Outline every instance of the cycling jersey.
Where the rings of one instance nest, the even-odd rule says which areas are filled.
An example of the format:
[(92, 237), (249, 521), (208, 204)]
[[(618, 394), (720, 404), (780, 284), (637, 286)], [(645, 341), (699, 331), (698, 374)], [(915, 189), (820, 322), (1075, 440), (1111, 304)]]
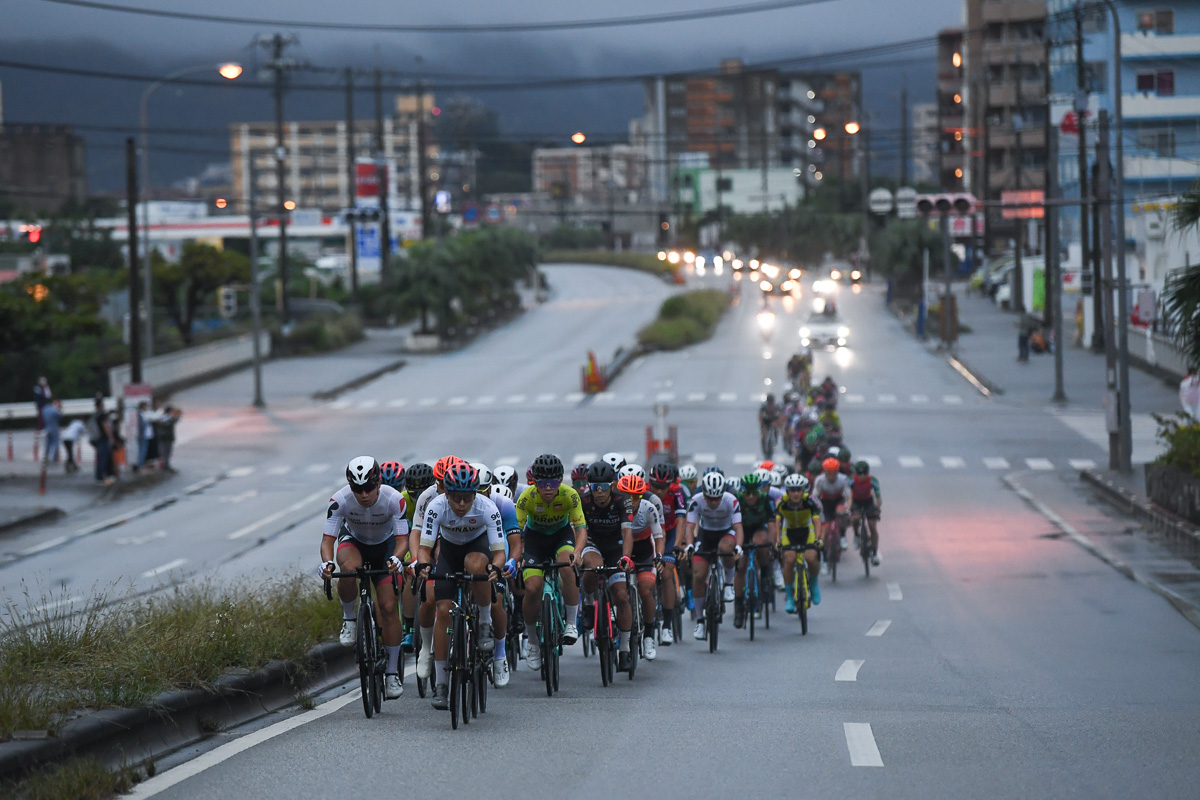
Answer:
[(427, 509), (432, 500), (440, 494), (436, 482), (422, 491), (416, 501), (415, 518), (417, 521), (418, 529), (422, 529), (424, 525), (424, 516)]
[(551, 501), (547, 502), (539, 494), (536, 486), (530, 486), (522, 493), (516, 502), (517, 521), (524, 529), (540, 533), (553, 533), (568, 525), (577, 528), (586, 527), (586, 521), (583, 514), (579, 494), (572, 488), (564, 484), (559, 486), (557, 493)]
[(497, 507), (501, 514), (502, 527), (506, 537), (510, 535), (515, 535), (520, 533), (520, 528), (516, 520), (516, 512), (514, 502), (508, 498), (498, 495), (488, 495), (488, 497)]
[(505, 543), (500, 511), (488, 497), (476, 493), (469, 511), (460, 516), (454, 512), (447, 496), (443, 494), (431, 501), (425, 512), (420, 546), (433, 548), (439, 537), (453, 544), (464, 545), (486, 535), (491, 551), (503, 550)]
[(869, 501), (873, 500), (878, 484), (877, 480), (872, 476), (866, 475), (856, 475), (852, 479), (851, 494), (853, 501)]
[(735, 523), (741, 523), (742, 519), (741, 507), (736, 497), (729, 492), (725, 492), (716, 508), (710, 507), (702, 493), (694, 495), (689, 504), (686, 517), (688, 523), (698, 524), (700, 529), (714, 531), (729, 531)]
[(851, 494), (851, 487), (849, 477), (839, 472), (833, 481), (828, 480), (827, 473), (823, 472), (814, 480), (812, 494), (823, 501), (830, 501), (842, 497), (848, 504)]
[(770, 521), (776, 517), (776, 508), (774, 502), (767, 496), (759, 495), (757, 503), (752, 504), (743, 497), (740, 505), (742, 514), (743, 528), (747, 536), (761, 529), (765, 529)]
[(777, 517), (781, 524), (782, 531), (807, 529), (811, 527), (814, 516), (819, 518), (820, 506), (812, 496), (806, 496), (798, 507), (792, 505), (790, 501), (780, 504), (777, 509)]
[(777, 405), (770, 405), (764, 403), (760, 406), (759, 413), (760, 422), (773, 422), (781, 415), (781, 408)]
[(356, 541), (369, 545), (383, 544), (389, 537), (407, 535), (409, 530), (405, 515), (405, 502), (399, 491), (389, 486), (380, 486), (378, 499), (369, 507), (362, 506), (348, 486), (344, 486), (330, 498), (323, 535), (335, 538), (339, 536), (344, 525)]
[(417, 503), (417, 499), (410, 490), (406, 489), (400, 492), (405, 502), (405, 517), (410, 529), (416, 529), (414, 522)]
[(779, 487), (773, 485), (767, 488), (767, 493), (771, 500), (777, 505), (780, 503), (785, 494), (785, 490)]
[(672, 484), (664, 496), (660, 499), (662, 503), (662, 517), (664, 531), (673, 531), (686, 513), (687, 501), (682, 488), (679, 484)]
[(630, 523), (635, 541), (663, 538), (663, 531), (660, 513), (647, 498), (643, 497), (631, 517)]
[(626, 498), (620, 495), (612, 495), (609, 503), (602, 507), (597, 504), (590, 492), (583, 496), (581, 504), (587, 527), (589, 544), (620, 544), (623, 529), (630, 527), (630, 510)]

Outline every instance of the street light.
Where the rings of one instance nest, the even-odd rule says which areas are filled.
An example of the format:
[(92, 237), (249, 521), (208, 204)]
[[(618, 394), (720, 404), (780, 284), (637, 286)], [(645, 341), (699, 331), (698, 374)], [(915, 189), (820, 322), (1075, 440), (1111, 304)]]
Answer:
[(855, 121), (849, 121), (845, 123), (844, 128), (847, 134), (852, 135), (857, 134), (860, 130), (860, 125)]
[(570, 137), (572, 141), (576, 144), (583, 144), (586, 140), (586, 136), (581, 132), (576, 132)]
[[(150, 265), (149, 225), (148, 210), (149, 165), (148, 102), (150, 98), (161, 86), (185, 76), (209, 72), (215, 68), (211, 63), (179, 70), (152, 82), (144, 91), (140, 100), (140, 133), (142, 160), (142, 178), (140, 185), (143, 225), (142, 245), (145, 256), (145, 264), (143, 288), (147, 312), (145, 322), (144, 349), (146, 357), (153, 356), (152, 279)], [(242, 65), (232, 62), (227, 62), (215, 66), (218, 75), (227, 80), (234, 80), (243, 73)], [(131, 324), (137, 324), (134, 315), (136, 310), (131, 309)]]

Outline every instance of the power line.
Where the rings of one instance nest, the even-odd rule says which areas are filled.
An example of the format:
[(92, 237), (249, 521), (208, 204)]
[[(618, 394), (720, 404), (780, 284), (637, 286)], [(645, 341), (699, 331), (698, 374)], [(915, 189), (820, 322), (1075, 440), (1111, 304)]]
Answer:
[(415, 33), (504, 33), (627, 27), (747, 15), (824, 3), (831, 0), (771, 0), (743, 5), (647, 15), (547, 22), (485, 23), (467, 25), (355, 23), (237, 17), (135, 7), (89, 0), (43, 0), (49, 3), (120, 13), (199, 22), (254, 26), (276, 26), (371, 33), (390, 32)]

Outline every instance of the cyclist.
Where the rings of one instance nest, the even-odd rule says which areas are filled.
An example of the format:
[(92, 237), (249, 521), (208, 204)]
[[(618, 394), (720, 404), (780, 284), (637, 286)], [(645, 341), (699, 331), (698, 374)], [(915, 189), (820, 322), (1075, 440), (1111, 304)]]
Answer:
[(782, 421), (783, 412), (781, 407), (776, 402), (774, 394), (768, 393), (763, 404), (759, 407), (758, 414), (760, 429), (760, 441), (765, 442), (770, 430), (777, 434)]
[[(852, 458), (850, 449), (841, 444), (836, 455), (840, 464), (840, 471), (848, 477), (853, 477), (854, 473), (853, 469), (854, 465), (851, 459)], [(832, 455), (832, 447), (830, 454)]]
[[(564, 565), (559, 571), (565, 610), (563, 644), (574, 644), (578, 637), (577, 619), (579, 598), (579, 591), (573, 567), (576, 552), (585, 548), (587, 532), (579, 496), (573, 488), (562, 485), (563, 467), (561, 460), (554, 454), (542, 454), (535, 459), (530, 471), (535, 484), (527, 488), (516, 501), (517, 520), (523, 531), (524, 579), (526, 594), (524, 613), (527, 627), (534, 629), (541, 611), (543, 580), (543, 571), (530, 565), (556, 560)], [(541, 652), (537, 637), (529, 636), (526, 659), (531, 669), (541, 670)]]
[(587, 491), (588, 483), (587, 475), (588, 465), (582, 463), (575, 466), (572, 470), (572, 487), (581, 495)]
[[(679, 472), (673, 464), (661, 463), (652, 467), (649, 477), (650, 490), (661, 500), (663, 511), (662, 521), (664, 534), (662, 561), (663, 590), (660, 599), (665, 620), (671, 619), (678, 600), (679, 581), (676, 569), (676, 559), (674, 550), (679, 533), (679, 528), (686, 514), (687, 502), (679, 482), (675, 480)], [(661, 641), (662, 646), (670, 646), (674, 641), (674, 635), (670, 624), (664, 624)]]
[[(784, 482), (786, 497), (777, 510), (779, 525), (779, 543), (781, 547), (810, 544), (816, 544), (822, 539), (821, 506), (809, 495), (810, 481), (802, 474), (788, 475)], [(797, 551), (784, 551), (782, 555), (785, 591), (785, 612), (792, 613), (796, 611), (794, 593), (795, 571), (798, 555)], [(808, 574), (810, 591), (814, 605), (821, 603), (818, 582), (819, 557), (817, 550), (805, 550), (803, 555)]]
[(505, 485), (514, 498), (519, 496), (516, 470), (510, 466), (498, 466), (493, 472), (493, 483), (497, 485)]
[[(347, 486), (340, 489), (329, 500), (320, 551), (321, 556), (320, 577), (328, 580), (338, 566), (342, 572), (352, 572), (363, 566), (372, 569), (388, 569), (393, 575), (399, 572), (408, 547), (408, 524), (405, 517), (405, 500), (395, 488), (382, 485), (380, 467), (371, 456), (359, 456), (350, 461), (346, 469)], [(399, 660), (402, 632), (394, 591), (376, 591), (377, 611), (387, 657), (384, 691), (389, 700), (400, 697), (404, 692), (399, 673)], [(357, 581), (353, 578), (339, 578), (337, 588), (343, 611), (343, 622), (339, 638), (342, 646), (354, 646), (357, 634), (355, 603), (358, 593)], [(387, 582), (388, 577), (379, 577), (376, 584)]]
[(685, 500), (690, 500), (696, 489), (696, 484), (699, 478), (699, 474), (694, 465), (686, 464), (679, 468), (679, 484), (684, 494)]
[(600, 459), (612, 466), (613, 470), (618, 473), (622, 468), (626, 466), (627, 462), (622, 454), (614, 451), (604, 454)]
[(829, 432), (840, 435), (842, 431), (842, 426), (840, 416), (837, 412), (832, 402), (828, 400), (818, 400), (818, 407), (819, 411), (817, 421)]
[[(619, 470), (617, 474), (619, 480), (626, 475), (634, 475), (643, 481), (648, 483), (648, 476), (645, 470), (640, 465), (634, 464), (629, 464)], [(646, 494), (645, 499), (653, 505), (658, 514), (660, 520), (664, 517), (664, 513), (661, 500), (656, 494)], [(636, 512), (636, 505), (632, 508)]]
[(877, 527), (881, 514), (881, 492), (878, 480), (870, 474), (870, 468), (868, 462), (860, 460), (854, 466), (854, 475), (851, 480), (851, 507), (852, 521), (856, 521), (861, 515), (865, 515), (869, 526), (871, 541), (872, 565), (879, 566), (881, 562), (878, 552), (879, 535)]
[[(836, 458), (829, 457), (822, 462), (822, 472), (812, 484), (813, 493), (821, 506), (821, 520), (824, 526), (834, 523), (837, 537), (829, 546), (836, 546), (843, 550), (847, 549), (848, 544), (844, 534), (847, 521), (847, 511), (851, 499), (849, 478), (840, 472), (840, 464)], [(836, 535), (830, 532), (830, 538)]]
[[(492, 501), (478, 492), (480, 486), (479, 471), (462, 461), (450, 465), (441, 482), (444, 492), (430, 502), (423, 519), (418, 560), (418, 571), (432, 566), (434, 544), (439, 545), (435, 572), (444, 573), (468, 572), (477, 576), (500, 573), (504, 563), (504, 534), (500, 511)], [(456, 588), (452, 580), (434, 580), (436, 611), (434, 643), (435, 686), (432, 701), (434, 708), (445, 709), (449, 706), (448, 694), (447, 657), (449, 646), (450, 617), (455, 603)], [(472, 584), (471, 590), (478, 608), (478, 649), (486, 654), (494, 651), (491, 591), (486, 582)]]
[[(432, 673), (434, 662), (434, 628), (436, 611), (434, 586), (427, 585), (418, 610), (418, 623), (420, 627), (422, 646), (417, 662), (417, 677), (428, 679)], [(466, 463), (460, 457), (449, 455), (436, 460), (430, 474), (432, 481), (420, 494), (417, 499), (415, 515), (416, 527), (411, 538), (416, 540), (410, 546), (419, 548), (419, 538), (424, 526), (424, 515), (432, 500), (444, 492), (443, 482), (447, 469), (457, 463)]]
[[(768, 484), (764, 484), (760, 473), (756, 471), (742, 477), (739, 498), (742, 515), (742, 526), (746, 536), (755, 544), (775, 544), (778, 539), (775, 504), (767, 493)], [(749, 558), (738, 559), (734, 584), (735, 598), (734, 628), (741, 628), (744, 623), (744, 597), (746, 574)], [(769, 565), (771, 558), (768, 549), (760, 549), (755, 557), (760, 569)]]
[(635, 474), (628, 474), (618, 479), (616, 489), (628, 498), (631, 510), (631, 535), (633, 540), (632, 557), (637, 578), (637, 590), (641, 598), (643, 617), (642, 657), (653, 661), (657, 656), (654, 629), (657, 607), (654, 597), (657, 559), (661, 557), (664, 539), (660, 513), (650, 499), (658, 500), (656, 496), (648, 494), (649, 486), (645, 480)]
[[(516, 521), (515, 505), (506, 487), (498, 487), (493, 484), (491, 471), (483, 464), (471, 463), (479, 473), (480, 479), (479, 493), (493, 501), (500, 512), (505, 538), (505, 549), (504, 578), (511, 579), (516, 573), (516, 566), (520, 559), (520, 529)], [(495, 684), (499, 689), (508, 684), (510, 675), (506, 654), (506, 637), (509, 621), (501, 593), (512, 590), (507, 580), (498, 582), (499, 591), (496, 600), (492, 605), (493, 626), (495, 639), (493, 654), (494, 666), (493, 673)]]
[(834, 409), (838, 400), (839, 388), (837, 384), (829, 374), (819, 386), (819, 392)]
[[(589, 489), (582, 498), (581, 504), (587, 527), (587, 543), (581, 554), (584, 568), (594, 568), (599, 566), (632, 568), (633, 538), (631, 532), (630, 502), (615, 490), (616, 475), (610, 464), (599, 460), (588, 467)], [(621, 572), (607, 577), (617, 615), (618, 639), (618, 670), (627, 672), (630, 660), (629, 649), (633, 621), (625, 573)], [(582, 575), (582, 589), (590, 595), (598, 590), (598, 576), (593, 571)], [(595, 622), (585, 615), (584, 626), (591, 627)]]
[(725, 480), (719, 469), (713, 468), (701, 480), (701, 494), (693, 497), (689, 504), (686, 519), (685, 546), (695, 550), (693, 569), (693, 596), (697, 622), (693, 637), (698, 640), (706, 638), (705, 611), (707, 577), (714, 551), (723, 557), (726, 580), (723, 602), (729, 602), (733, 597), (732, 575), (735, 557), (740, 557), (743, 538), (742, 516), (739, 502), (735, 496), (725, 491)]
[[(381, 479), (382, 483), (399, 491), (405, 500), (406, 510), (406, 519), (411, 532), (412, 524), (410, 516), (413, 512), (405, 491), (406, 470), (398, 461), (388, 461), (380, 463)], [(416, 612), (417, 598), (410, 592), (402, 592), (401, 598), (402, 637), (401, 645), (404, 652), (411, 652), (413, 643), (413, 626)], [(410, 542), (404, 558), (404, 565), (410, 564), (415, 551), (410, 533)]]

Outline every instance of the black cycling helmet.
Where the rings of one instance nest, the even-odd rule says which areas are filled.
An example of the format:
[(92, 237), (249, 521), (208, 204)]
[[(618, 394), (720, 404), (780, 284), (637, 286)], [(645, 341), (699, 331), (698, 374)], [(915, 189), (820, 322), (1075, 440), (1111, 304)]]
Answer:
[(868, 462), (864, 460), (861, 460), (854, 464), (854, 473), (857, 475), (868, 475), (870, 467)]
[(534, 461), (530, 470), (531, 475), (535, 480), (561, 480), (563, 476), (564, 468), (562, 463), (558, 456), (551, 454), (541, 454)]
[(591, 464), (587, 470), (587, 480), (591, 483), (611, 483), (615, 482), (617, 478), (616, 473), (612, 466), (606, 462), (602, 461), (598, 461)]
[(851, 451), (847, 448), (843, 446), (839, 447), (838, 459), (843, 463), (849, 463), (851, 460)]
[(676, 479), (678, 472), (674, 465), (669, 463), (658, 463), (651, 467), (648, 478), (651, 483), (664, 484), (670, 484)]
[(411, 494), (418, 495), (434, 483), (432, 466), (425, 463), (418, 462), (409, 466), (405, 473), (405, 479), (404, 483), (405, 487)]

